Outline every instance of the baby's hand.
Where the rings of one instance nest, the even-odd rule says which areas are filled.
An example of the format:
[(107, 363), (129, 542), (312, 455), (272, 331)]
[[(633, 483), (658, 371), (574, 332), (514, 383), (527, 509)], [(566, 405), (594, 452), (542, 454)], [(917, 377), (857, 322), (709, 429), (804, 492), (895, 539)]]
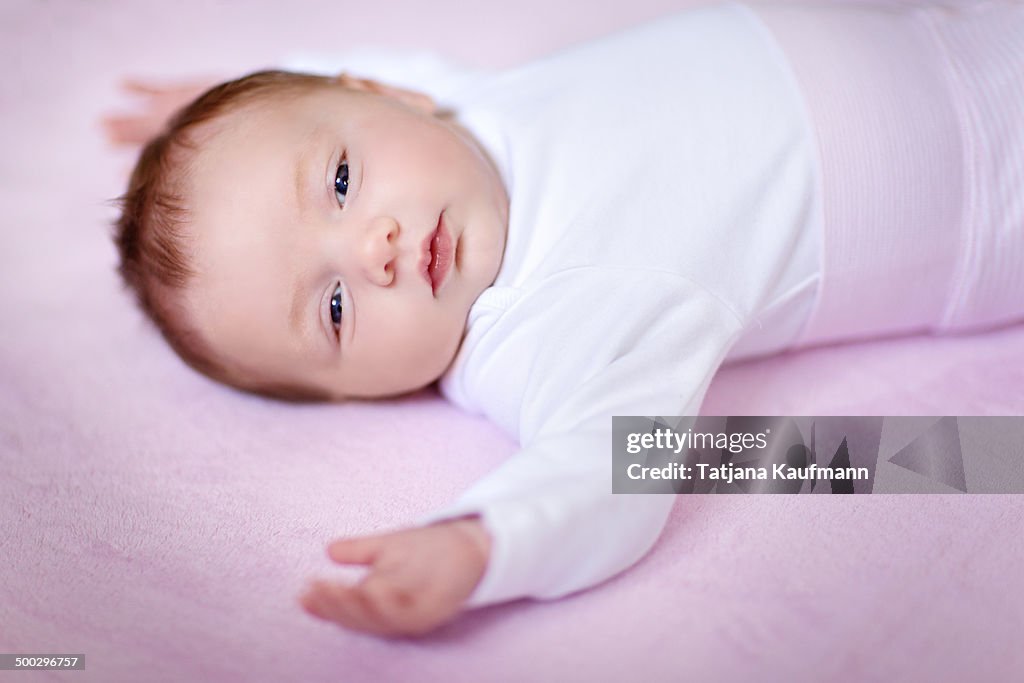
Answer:
[(171, 84), (161, 84), (156, 82), (129, 78), (122, 82), (121, 86), (124, 91), (139, 98), (141, 111), (133, 114), (113, 113), (104, 115), (101, 120), (109, 142), (115, 145), (139, 145), (154, 137), (162, 130), (165, 123), (177, 110), (186, 105), (208, 89), (222, 80), (214, 77), (209, 77)]
[(473, 517), (446, 521), (427, 526), (378, 535), (336, 540), (328, 546), (328, 555), (337, 563), (369, 565), (368, 574), (355, 585), (317, 580), (300, 599), (304, 608), (313, 615), (349, 628), (379, 635), (394, 636), (423, 634), (451, 620), (458, 614), (484, 574), (490, 553), (490, 538), (479, 518)]

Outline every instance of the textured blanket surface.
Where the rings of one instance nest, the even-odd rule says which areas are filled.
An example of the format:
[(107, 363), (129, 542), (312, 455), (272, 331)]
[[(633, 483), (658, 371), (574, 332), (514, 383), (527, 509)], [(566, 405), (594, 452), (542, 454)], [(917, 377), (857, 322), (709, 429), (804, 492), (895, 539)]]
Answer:
[[(459, 413), (429, 390), (399, 401), (298, 407), (241, 395), (196, 376), (172, 355), (119, 289), (107, 226), (133, 154), (108, 149), (96, 121), (102, 112), (126, 105), (116, 87), (124, 74), (173, 78), (207, 72), (230, 75), (273, 64), (285, 53), (365, 46), (424, 49), (479, 66), (503, 66), (664, 13), (682, 3), (660, 0), (623, 3), (547, 2), (488, 3), (325, 0), (229, 2), (9, 0), (0, 7), (0, 50), (5, 68), (0, 84), (0, 501), (0, 653), (85, 653), (85, 672), (0, 674), (0, 680), (109, 681), (336, 681), (711, 680), (942, 681), (1018, 679), (1024, 667), (1024, 545), (1022, 496), (697, 496), (680, 498), (662, 538), (643, 562), (598, 588), (555, 602), (520, 602), (479, 610), (423, 640), (385, 641), (348, 633), (303, 614), (295, 601), (308, 577), (344, 575), (324, 557), (323, 544), (337, 536), (394, 528), (446, 502), (514, 452), (514, 444), (484, 420)], [(704, 408), (711, 414), (1020, 414), (1024, 409), (1024, 325), (969, 337), (895, 339), (812, 350), (724, 368), (716, 378)]]

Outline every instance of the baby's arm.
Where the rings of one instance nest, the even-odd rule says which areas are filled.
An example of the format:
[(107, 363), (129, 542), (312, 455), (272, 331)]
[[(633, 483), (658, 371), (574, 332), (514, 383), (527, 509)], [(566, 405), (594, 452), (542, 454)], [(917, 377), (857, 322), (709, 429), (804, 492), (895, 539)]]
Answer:
[[(491, 555), (484, 576), (466, 606), (477, 607), (525, 597), (551, 599), (589, 588), (636, 563), (658, 539), (676, 497), (672, 495), (612, 495), (612, 415), (697, 415), (708, 384), (743, 328), (741, 315), (701, 285), (672, 274), (638, 269), (578, 269), (552, 280), (549, 288), (537, 288), (536, 295), (506, 313), (489, 338), (481, 338), (472, 352), (479, 361), (463, 378), (465, 390), (493, 400), (483, 405), (495, 419), (514, 415), (523, 449), (469, 489), (451, 506), (420, 521), (427, 522), (478, 514), (491, 537)], [(600, 307), (589, 303), (600, 296)]]

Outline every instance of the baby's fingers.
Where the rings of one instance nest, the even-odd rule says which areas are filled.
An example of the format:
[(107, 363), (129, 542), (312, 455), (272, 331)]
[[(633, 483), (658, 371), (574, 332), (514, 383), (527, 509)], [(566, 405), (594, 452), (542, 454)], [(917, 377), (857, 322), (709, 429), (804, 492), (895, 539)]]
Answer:
[(102, 124), (108, 141), (114, 144), (134, 144), (145, 142), (159, 131), (159, 126), (151, 118), (135, 116), (107, 116), (102, 119)]
[(144, 95), (158, 95), (166, 91), (168, 87), (149, 82), (133, 77), (128, 77), (121, 80), (121, 88), (126, 91)]
[(322, 582), (316, 582), (302, 600), (303, 607), (313, 615), (351, 629), (378, 635), (391, 635), (395, 633), (394, 626), (386, 621), (372, 603), (372, 598), (359, 586), (347, 586)]
[(377, 559), (384, 545), (383, 537), (379, 536), (362, 537), (339, 539), (329, 543), (327, 550), (329, 557), (335, 562), (342, 564), (355, 564), (364, 565), (373, 564)]

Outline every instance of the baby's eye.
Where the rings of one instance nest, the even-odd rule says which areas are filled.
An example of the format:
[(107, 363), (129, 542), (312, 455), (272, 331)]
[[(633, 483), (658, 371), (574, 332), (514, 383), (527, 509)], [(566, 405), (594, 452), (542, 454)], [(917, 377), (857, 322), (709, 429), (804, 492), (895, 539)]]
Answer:
[(334, 325), (336, 330), (340, 327), (342, 320), (342, 296), (342, 288), (340, 282), (336, 287), (330, 301), (330, 313), (332, 322)]
[(337, 170), (335, 178), (335, 192), (340, 206), (344, 207), (345, 202), (348, 190), (349, 178), (349, 173), (347, 161), (342, 160)]

